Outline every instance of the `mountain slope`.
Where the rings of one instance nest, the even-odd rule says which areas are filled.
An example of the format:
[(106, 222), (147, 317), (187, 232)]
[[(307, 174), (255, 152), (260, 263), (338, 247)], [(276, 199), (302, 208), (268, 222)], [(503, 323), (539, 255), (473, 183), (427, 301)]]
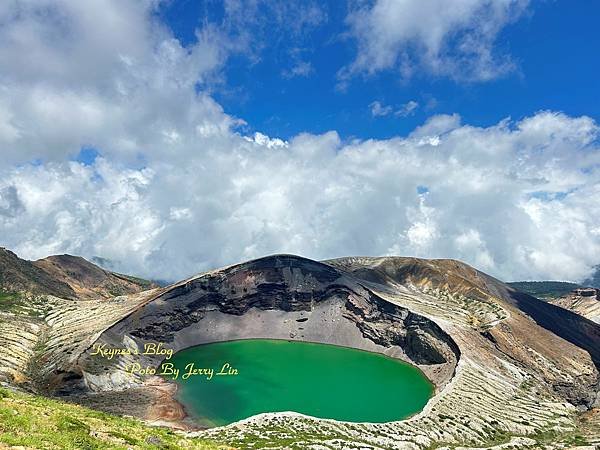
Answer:
[[(4, 381), (29, 384), (38, 377), (38, 355), (41, 349), (47, 350), (57, 348), (56, 360), (69, 358), (71, 349), (85, 344), (96, 324), (109, 323), (132, 309), (139, 301), (136, 295), (147, 288), (155, 288), (154, 284), (103, 270), (81, 258), (67, 255), (52, 257), (33, 262), (24, 260), (6, 249), (0, 249), (0, 381)], [(108, 301), (112, 296), (128, 294), (129, 298), (118, 299), (113, 302)], [(60, 330), (56, 341), (52, 342), (54, 330)]]
[[(540, 443), (551, 429), (565, 438), (577, 429), (577, 408), (585, 410), (597, 405), (599, 374), (597, 364), (600, 345), (600, 327), (587, 319), (516, 291), (501, 282), (458, 261), (405, 258), (344, 258), (320, 263), (292, 255), (275, 255), (208, 272), (165, 288), (99, 334), (95, 344), (111, 347), (126, 345), (141, 348), (145, 342), (163, 342), (174, 351), (206, 342), (250, 338), (272, 338), (330, 343), (380, 352), (414, 363), (436, 384), (436, 394), (422, 413), (406, 421), (383, 424), (344, 424), (285, 413), (259, 415), (232, 426), (200, 432), (194, 435), (216, 438), (246, 449), (267, 438), (285, 448), (292, 441), (300, 448), (319, 448), (333, 440), (348, 447), (359, 441), (364, 447), (393, 448), (421, 448), (441, 442), (457, 445), (482, 445), (526, 435)], [(110, 365), (98, 364), (87, 349), (78, 357), (77, 364), (60, 369), (69, 373), (62, 385), (63, 392), (80, 400), (117, 408), (109, 393), (119, 390), (121, 398), (134, 399), (155, 387), (156, 379), (141, 377), (123, 378), (123, 367), (135, 361), (126, 356)], [(157, 366), (161, 358), (149, 356), (138, 359), (142, 365)]]
[(107, 271), (93, 264), (81, 257), (66, 255), (51, 256), (37, 261), (28, 261), (20, 258), (12, 252), (0, 247), (0, 290), (9, 293), (25, 293), (37, 295), (50, 295), (65, 299), (111, 298), (120, 295), (134, 294), (158, 287), (155, 283), (141, 279)]
[(553, 304), (560, 307), (571, 311), (589, 319), (597, 323), (600, 323), (600, 289), (588, 288), (581, 288), (573, 291), (567, 295), (563, 296), (552, 301)]
[(551, 300), (567, 294), (573, 290), (583, 286), (581, 286), (575, 283), (555, 281), (523, 281), (521, 282), (510, 282), (506, 284), (517, 290), (543, 300)]
[(144, 280), (115, 273), (105, 270), (80, 257), (68, 255), (55, 255), (36, 261), (32, 264), (41, 269), (54, 279), (69, 285), (78, 298), (87, 299), (99, 296), (105, 298), (121, 295), (133, 294), (157, 287), (154, 283)]
[(72, 298), (76, 297), (76, 293), (68, 284), (56, 278), (41, 268), (28, 261), (22, 259), (12, 252), (4, 248), (0, 248), (0, 289), (7, 292), (25, 292), (39, 294), (52, 295), (63, 298)]
[[(375, 289), (379, 290), (381, 286), (412, 286), (427, 293), (448, 294), (458, 302), (452, 309), (451, 314), (464, 310), (468, 311), (468, 323), (475, 325), (498, 346), (504, 343), (503, 351), (533, 368), (537, 368), (550, 381), (553, 377), (544, 365), (538, 364), (536, 355), (544, 355), (547, 360), (555, 362), (564, 371), (569, 366), (576, 377), (578, 364), (563, 353), (579, 349), (585, 351), (598, 371), (600, 367), (600, 327), (591, 321), (574, 313), (515, 290), (498, 280), (461, 262), (453, 260), (422, 260), (414, 258), (386, 257), (382, 258), (346, 258), (330, 261), (331, 264), (341, 266), (367, 281)], [(519, 350), (524, 347), (536, 351), (533, 356)], [(553, 382), (559, 389), (563, 389), (560, 377)], [(493, 305), (499, 306), (503, 312), (495, 312)], [(537, 325), (532, 327), (531, 320)], [(595, 401), (590, 399), (590, 405)]]
[(114, 416), (75, 405), (0, 388), (0, 448), (39, 449), (69, 449), (73, 450), (88, 449), (104, 450), (109, 449), (119, 450), (130, 449), (169, 449), (224, 450), (228, 448), (209, 441), (187, 438), (179, 436), (169, 429), (148, 426), (135, 419)]
[(195, 432), (188, 435), (211, 438), (242, 448), (370, 448), (484, 447), (507, 442), (518, 448), (537, 445), (562, 446), (600, 439), (592, 430), (597, 417), (599, 374), (600, 326), (580, 316), (517, 291), (503, 283), (459, 261), (392, 257), (378, 258), (353, 257), (320, 262), (292, 255), (275, 255), (207, 272), (164, 288), (113, 298), (98, 298), (80, 302), (55, 299), (46, 304), (51, 309), (37, 318), (11, 316), (0, 336), (15, 336), (2, 342), (1, 366), (12, 364), (7, 380), (50, 395), (56, 395), (91, 407), (181, 427), (193, 426), (176, 400), (172, 386), (158, 377), (127, 376), (123, 368), (133, 362), (155, 367), (162, 361), (162, 355), (124, 356), (108, 361), (93, 356), (93, 344), (141, 349), (145, 343), (160, 342), (175, 351), (201, 343), (248, 338), (271, 338), (329, 343), (383, 353), (415, 364), (436, 384), (436, 394), (421, 413), (405, 421), (376, 424), (351, 424), (286, 413), (263, 414), (226, 427)]

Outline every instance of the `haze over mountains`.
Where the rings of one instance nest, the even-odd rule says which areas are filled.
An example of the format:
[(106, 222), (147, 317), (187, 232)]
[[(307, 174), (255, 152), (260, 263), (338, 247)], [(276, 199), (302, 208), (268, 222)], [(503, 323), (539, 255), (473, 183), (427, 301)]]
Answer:
[(590, 286), (596, 288), (600, 288), (600, 265), (599, 265), (595, 267), (595, 270), (593, 274), (582, 282), (582, 285), (586, 286)]

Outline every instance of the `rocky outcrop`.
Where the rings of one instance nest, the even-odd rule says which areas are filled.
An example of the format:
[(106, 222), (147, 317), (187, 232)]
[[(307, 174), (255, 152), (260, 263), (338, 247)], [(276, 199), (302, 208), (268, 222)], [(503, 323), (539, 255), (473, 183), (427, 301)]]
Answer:
[(600, 289), (592, 288), (579, 288), (566, 295), (552, 301), (550, 303), (578, 314), (600, 324)]
[(363, 336), (380, 345), (386, 347), (394, 345), (401, 347), (410, 361), (418, 365), (424, 365), (445, 364), (449, 361), (456, 363), (460, 353), (457, 345), (432, 321), (382, 299), (371, 292), (367, 292), (367, 297), (349, 296), (346, 305), (347, 309), (346, 313), (361, 331)]
[[(545, 381), (553, 390), (573, 404), (588, 408), (597, 403), (600, 361), (600, 327), (578, 315), (513, 289), (498, 280), (459, 261), (446, 259), (432, 260), (422, 260), (417, 258), (384, 257), (380, 258), (342, 258), (327, 263), (344, 269), (360, 279), (376, 292), (389, 293), (396, 297), (399, 289), (409, 288), (444, 299), (433, 307), (427, 308), (434, 316), (440, 316), (440, 310), (445, 310), (441, 316), (455, 322), (463, 321), (466, 326), (476, 330), (512, 361), (517, 361), (530, 373), (534, 373)], [(423, 308), (423, 300), (416, 308)], [(582, 363), (587, 368), (582, 371)]]

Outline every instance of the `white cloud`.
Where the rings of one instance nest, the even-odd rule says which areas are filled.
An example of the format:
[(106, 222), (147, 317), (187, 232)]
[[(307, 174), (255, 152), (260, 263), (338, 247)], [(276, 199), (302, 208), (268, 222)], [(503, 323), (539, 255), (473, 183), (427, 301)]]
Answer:
[[(516, 123), (504, 121), (487, 129), (460, 124), (456, 116), (435, 117), (408, 137), (343, 144), (336, 133), (301, 135), (286, 143), (261, 135), (249, 139), (230, 132), (225, 142), (200, 140), (181, 151), (187, 154), (185, 161), (165, 154), (150, 159), (146, 169), (131, 169), (116, 161), (100, 157), (90, 167), (73, 162), (27, 165), (4, 171), (0, 185), (3, 235), (2, 243), (31, 258), (64, 252), (101, 256), (123, 262), (122, 270), (155, 277), (176, 279), (194, 272), (275, 252), (292, 252), (315, 258), (362, 254), (392, 254), (460, 258), (504, 279), (578, 279), (599, 261), (600, 239), (597, 229), (600, 151), (592, 139), (599, 127), (590, 118), (573, 118), (557, 113), (542, 112)], [(541, 191), (567, 193), (543, 198), (533, 194)], [(544, 132), (532, 124), (546, 123)]]
[[(590, 118), (543, 111), (517, 122), (506, 120), (488, 128), (462, 124), (459, 115), (435, 115), (404, 138), (343, 142), (335, 131), (320, 135), (302, 134), (285, 141), (259, 133), (247, 137), (236, 131), (241, 121), (227, 115), (202, 87), (203, 81), (216, 75), (229, 50), (215, 41), (220, 32), (209, 27), (198, 33), (198, 43), (185, 48), (153, 19), (153, 2), (89, 2), (89, 12), (76, 1), (56, 2), (22, 2), (19, 16), (10, 7), (1, 8), (0, 37), (8, 44), (0, 49), (0, 243), (31, 259), (66, 252), (90, 257), (96, 255), (120, 262), (119, 270), (162, 279), (174, 279), (207, 269), (275, 252), (295, 253), (318, 259), (338, 256), (391, 254), (460, 258), (504, 279), (550, 278), (571, 279), (583, 277), (598, 260), (600, 245), (597, 220), (600, 215), (600, 151), (597, 141), (599, 126)], [(97, 148), (100, 154), (90, 166), (67, 160), (83, 146)], [(110, 23), (112, 36), (101, 39)], [(68, 37), (76, 31), (82, 35), (75, 41)]]
[(412, 100), (408, 102), (400, 106), (402, 107), (393, 113), (397, 116), (402, 117), (406, 117), (412, 115), (418, 107), (419, 106), (418, 102)]
[(358, 8), (350, 12), (347, 19), (351, 34), (357, 42), (357, 54), (353, 63), (343, 68), (339, 74), (342, 85), (346, 84), (349, 78), (357, 74), (371, 74), (390, 69), (397, 70), (406, 79), (418, 71), (422, 71), (438, 76), (450, 77), (457, 80), (484, 81), (500, 76), (514, 69), (514, 64), (508, 55), (498, 54), (494, 47), (497, 36), (504, 27), (522, 15), (528, 4), (529, 0), (377, 0), (373, 2), (360, 3)]
[(431, 207), (426, 206), (425, 198), (420, 195), (418, 208), (410, 207), (407, 208), (407, 219), (411, 224), (406, 233), (409, 245), (420, 252), (425, 251), (430, 251), (430, 246), (435, 244), (437, 238), (439, 238), (438, 227), (435, 219), (436, 209)]
[(107, 153), (129, 154), (130, 159), (136, 159), (140, 148), (151, 154), (163, 153), (172, 136), (194, 137), (190, 131), (205, 119), (214, 127), (226, 130), (234, 123), (211, 98), (204, 94), (194, 95), (194, 86), (207, 80), (220, 68), (226, 57), (226, 50), (216, 31), (199, 30), (197, 44), (184, 48), (153, 16), (155, 1), (133, 1), (126, 4), (114, 0), (104, 1), (50, 0), (34, 1), (23, 0), (11, 3), (1, 10), (0, 34), (0, 143), (3, 149), (2, 163), (10, 164), (43, 156), (45, 160), (60, 160), (77, 153), (82, 145), (91, 144), (101, 147)]
[(372, 116), (375, 117), (387, 116), (393, 112), (393, 110), (392, 106), (387, 105), (387, 106), (378, 101), (373, 101), (369, 106)]
[(282, 75), (286, 78), (301, 77), (307, 77), (314, 72), (314, 68), (311, 62), (298, 60), (294, 62), (294, 65), (290, 69), (286, 69), (282, 71)]
[(244, 139), (249, 142), (253, 142), (260, 146), (265, 146), (266, 148), (287, 147), (289, 143), (279, 138), (271, 138), (259, 132), (255, 132), (254, 137), (244, 136)]
[(397, 117), (406, 117), (412, 115), (419, 106), (418, 102), (411, 100), (404, 104), (403, 104), (397, 109), (390, 105), (385, 105), (378, 101), (374, 101), (369, 104), (370, 112), (373, 117), (380, 117), (387, 116), (392, 114)]
[(461, 123), (460, 116), (457, 114), (448, 115), (444, 114), (440, 114), (429, 118), (425, 124), (415, 129), (411, 134), (412, 137), (417, 137), (426, 138), (435, 137), (447, 133), (460, 127)]

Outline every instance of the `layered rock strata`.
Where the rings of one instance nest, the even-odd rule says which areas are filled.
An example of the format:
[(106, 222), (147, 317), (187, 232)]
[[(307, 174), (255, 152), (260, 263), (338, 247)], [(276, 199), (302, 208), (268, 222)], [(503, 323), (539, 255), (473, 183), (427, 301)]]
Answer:
[(575, 313), (515, 291), (499, 281), (458, 261), (405, 258), (344, 258), (321, 263), (288, 255), (277, 255), (205, 273), (166, 288), (116, 298), (76, 301), (47, 296), (31, 307), (35, 314), (0, 313), (5, 334), (0, 359), (1, 375), (6, 381), (109, 411), (129, 414), (163, 423), (181, 423), (182, 410), (173, 400), (172, 388), (155, 378), (125, 376), (125, 366), (133, 362), (157, 366), (162, 356), (126, 357), (104, 361), (92, 355), (93, 344), (140, 349), (145, 343), (162, 342), (175, 351), (201, 343), (248, 338), (293, 339), (343, 345), (383, 353), (415, 363), (436, 383), (436, 394), (421, 413), (407, 420), (382, 424), (355, 424), (320, 419), (289, 413), (263, 414), (226, 427), (197, 432), (198, 437), (213, 437), (241, 448), (257, 448), (266, 442), (273, 448), (372, 448), (481, 447), (504, 442), (519, 446), (552, 445), (547, 436), (560, 439), (582, 432), (591, 444), (600, 440), (596, 432), (600, 351), (600, 326)]
[[(298, 340), (338, 345), (379, 352), (417, 364), (440, 388), (452, 378), (460, 355), (459, 349), (450, 336), (431, 320), (385, 300), (333, 267), (294, 256), (283, 255), (254, 261), (193, 279), (173, 287), (102, 333), (95, 343), (110, 348), (133, 346), (141, 352), (145, 344), (159, 342), (176, 351), (198, 344), (235, 339), (262, 338)], [(137, 359), (142, 365), (158, 366), (164, 356), (145, 356), (133, 355), (116, 360), (107, 367), (106, 362), (93, 357), (94, 349), (90, 349), (79, 358), (77, 367), (83, 376), (86, 386), (96, 391), (121, 389), (143, 381), (122, 378), (119, 374)]]

